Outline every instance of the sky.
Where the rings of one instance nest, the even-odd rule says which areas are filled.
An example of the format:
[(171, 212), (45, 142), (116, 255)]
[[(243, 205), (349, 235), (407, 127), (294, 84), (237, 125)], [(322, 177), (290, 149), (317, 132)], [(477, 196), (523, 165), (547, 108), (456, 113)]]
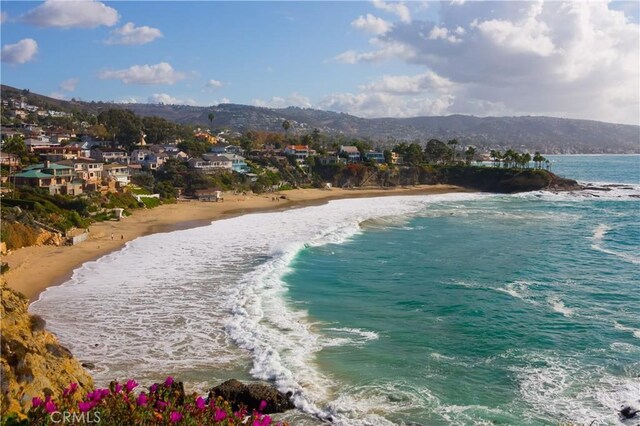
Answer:
[(198, 105), (205, 106), (228, 103), (273, 107), (297, 106), (343, 112), (362, 117), (404, 117), (459, 114), (482, 116), (542, 115), (640, 125), (640, 1), (616, 1), (492, 1), (322, 1), (238, 2), (47, 0), (43, 2), (1, 1), (1, 83), (61, 99)]

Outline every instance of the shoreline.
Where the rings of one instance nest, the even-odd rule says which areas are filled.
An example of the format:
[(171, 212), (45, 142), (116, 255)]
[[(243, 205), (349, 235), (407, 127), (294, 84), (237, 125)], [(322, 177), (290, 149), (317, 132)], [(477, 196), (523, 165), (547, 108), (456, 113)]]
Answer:
[[(191, 201), (162, 205), (153, 209), (136, 211), (121, 221), (98, 222), (90, 226), (89, 239), (75, 246), (34, 246), (22, 248), (3, 256), (3, 261), (9, 263), (10, 269), (2, 277), (9, 287), (27, 297), (31, 303), (39, 299), (40, 294), (49, 288), (60, 285), (69, 280), (75, 270), (87, 262), (94, 261), (125, 246), (127, 242), (152, 234), (188, 229), (209, 225), (212, 221), (240, 216), (245, 214), (284, 210), (324, 204), (329, 201), (339, 199), (389, 196), (438, 194), (470, 191), (466, 189), (450, 185), (420, 185), (416, 186), (385, 189), (381, 188), (363, 189), (299, 189), (268, 194), (248, 195), (225, 195), (225, 202), (211, 202)], [(279, 201), (273, 201), (273, 197), (278, 197)], [(279, 199), (281, 195), (287, 199)]]

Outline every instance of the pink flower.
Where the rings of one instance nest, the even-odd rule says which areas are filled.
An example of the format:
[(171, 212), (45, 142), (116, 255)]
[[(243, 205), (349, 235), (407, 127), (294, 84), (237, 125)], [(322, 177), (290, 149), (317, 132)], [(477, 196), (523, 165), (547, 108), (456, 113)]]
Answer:
[(259, 408), (259, 412), (262, 412), (267, 406), (267, 402), (264, 400), (263, 399), (260, 403)]
[(170, 415), (170, 419), (171, 423), (177, 423), (181, 420), (183, 416), (182, 413), (174, 411)]
[(157, 401), (156, 404), (156, 408), (161, 411), (167, 406), (167, 403), (163, 401)]
[(156, 393), (158, 388), (158, 384), (156, 383), (155, 383), (150, 386), (150, 393)]
[(129, 379), (125, 385), (125, 388), (127, 392), (131, 392), (134, 388), (138, 386), (138, 383), (134, 380), (131, 379), (130, 381)]
[(93, 407), (93, 403), (91, 402), (79, 402), (78, 405), (79, 409), (81, 413), (84, 413), (92, 409)]
[(203, 410), (206, 406), (206, 402), (204, 398), (200, 397), (198, 397), (196, 401), (196, 406), (198, 409), (199, 410)]
[(63, 390), (63, 395), (64, 397), (68, 396), (72, 394), (77, 390), (78, 386), (78, 384), (76, 383), (71, 383), (69, 387)]
[(109, 394), (109, 390), (107, 389), (102, 389), (100, 390), (99, 399), (101, 399), (106, 398)]
[(54, 402), (50, 401), (49, 401), (45, 403), (45, 409), (48, 414), (49, 412), (49, 414), (54, 412), (57, 411), (57, 408)]
[(43, 402), (39, 397), (35, 397), (33, 398), (32, 399), (32, 407), (35, 408), (40, 406)]
[(115, 393), (120, 393), (122, 389), (122, 385), (117, 382), (114, 382), (113, 391)]
[(148, 400), (148, 399), (145, 393), (140, 393), (136, 401), (138, 406), (144, 406), (147, 404)]
[(226, 412), (220, 409), (221, 408), (216, 408), (216, 410), (214, 416), (214, 420), (217, 422), (219, 422), (225, 419), (227, 416)]
[(164, 384), (166, 387), (171, 387), (174, 382), (174, 381), (173, 377), (169, 376), (168, 376), (165, 381)]

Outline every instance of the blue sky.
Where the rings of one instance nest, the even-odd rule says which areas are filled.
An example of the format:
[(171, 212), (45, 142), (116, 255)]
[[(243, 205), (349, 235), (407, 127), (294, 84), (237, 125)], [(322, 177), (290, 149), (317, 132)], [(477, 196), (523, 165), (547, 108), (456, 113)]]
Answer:
[(2, 83), (55, 97), (124, 102), (157, 102), (204, 105), (228, 102), (277, 107), (292, 105), (340, 111), (366, 117), (464, 114), (485, 115), (546, 115), (639, 124), (638, 2), (589, 3), (531, 2), (383, 2), (214, 2), (210, 1), (116, 2), (50, 0), (43, 2), (2, 1)]

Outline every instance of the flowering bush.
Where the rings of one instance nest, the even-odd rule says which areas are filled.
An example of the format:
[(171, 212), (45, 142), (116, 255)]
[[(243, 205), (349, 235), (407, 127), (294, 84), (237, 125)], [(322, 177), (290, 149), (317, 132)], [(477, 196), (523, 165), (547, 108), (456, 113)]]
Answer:
[[(32, 398), (32, 407), (28, 413), (24, 424), (35, 425), (76, 424), (92, 424), (120, 426), (125, 425), (178, 425), (193, 426), (208, 425), (231, 426), (276, 426), (268, 415), (261, 414), (268, 404), (263, 400), (258, 410), (249, 413), (245, 407), (233, 412), (230, 404), (221, 398), (208, 400), (194, 393), (190, 395), (185, 394), (182, 382), (176, 382), (169, 376), (164, 383), (154, 384), (147, 389), (137, 392), (139, 384), (134, 380), (129, 380), (124, 383), (111, 382), (108, 389), (95, 389), (79, 401), (75, 394), (78, 388), (77, 384), (73, 383), (64, 391), (60, 399), (56, 400), (48, 396), (43, 399), (38, 397)], [(278, 422), (277, 426), (286, 426)]]

